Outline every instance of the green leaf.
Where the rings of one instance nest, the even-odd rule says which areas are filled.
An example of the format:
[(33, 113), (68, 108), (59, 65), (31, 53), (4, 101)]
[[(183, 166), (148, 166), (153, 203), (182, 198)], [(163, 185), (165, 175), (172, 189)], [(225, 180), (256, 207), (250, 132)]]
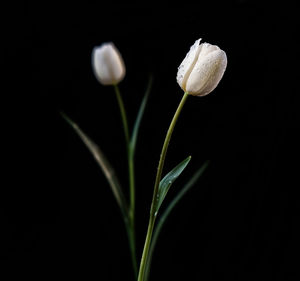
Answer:
[(155, 211), (157, 212), (159, 209), (165, 197), (171, 186), (174, 182), (180, 175), (186, 167), (191, 159), (191, 156), (188, 157), (169, 172), (160, 182), (158, 190), (157, 203), (157, 207)]
[(133, 129), (131, 138), (130, 143), (130, 145), (132, 156), (134, 155), (136, 144), (138, 134), (141, 122), (145, 109), (148, 99), (152, 87), (153, 79), (150, 75), (148, 83), (144, 96), (140, 105), (139, 109), (135, 122)]
[(206, 161), (194, 174), (190, 179), (173, 199), (160, 217), (154, 231), (150, 247), (149, 254), (147, 261), (145, 276), (145, 281), (148, 281), (150, 272), (150, 268), (152, 260), (153, 253), (160, 233), (162, 228), (164, 224), (171, 212), (177, 204), (184, 196), (195, 184), (199, 179), (202, 175), (208, 166), (210, 162), (211, 161)]
[(102, 170), (109, 184), (117, 202), (124, 216), (127, 216), (128, 210), (127, 203), (120, 184), (115, 172), (111, 165), (101, 150), (98, 145), (97, 145), (80, 129), (78, 125), (69, 118), (66, 114), (62, 112), (61, 115), (74, 130), (89, 150), (98, 164)]

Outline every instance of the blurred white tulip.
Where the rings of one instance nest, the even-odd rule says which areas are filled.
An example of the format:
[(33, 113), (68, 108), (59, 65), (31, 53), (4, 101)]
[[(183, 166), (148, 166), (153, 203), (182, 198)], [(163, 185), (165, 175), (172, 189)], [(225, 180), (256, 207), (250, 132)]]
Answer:
[(126, 71), (124, 62), (120, 53), (113, 43), (105, 43), (100, 46), (94, 47), (92, 54), (92, 65), (94, 73), (99, 82), (103, 85), (115, 85), (122, 81), (125, 75)]
[(206, 43), (199, 44), (201, 39), (198, 39), (190, 49), (185, 58), (182, 62), (178, 69), (177, 77), (177, 81), (180, 86), (183, 90), (189, 94), (196, 96), (204, 96), (208, 94), (214, 90), (218, 84), (222, 77), (226, 68), (227, 64), (227, 60), (226, 53), (217, 46)]

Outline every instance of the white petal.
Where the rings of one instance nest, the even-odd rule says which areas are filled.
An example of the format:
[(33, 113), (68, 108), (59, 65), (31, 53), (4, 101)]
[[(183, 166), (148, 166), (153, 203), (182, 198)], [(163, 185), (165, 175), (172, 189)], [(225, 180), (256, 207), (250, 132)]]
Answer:
[(122, 58), (119, 52), (113, 43), (106, 43), (98, 47), (95, 47), (92, 52), (92, 64), (95, 76), (101, 84), (106, 85), (110, 85), (115, 84), (119, 82), (124, 78), (125, 74), (125, 66)]
[(189, 76), (192, 70), (194, 65), (196, 62), (201, 49), (200, 45), (201, 38), (197, 40), (196, 40), (194, 44), (191, 47), (189, 51), (184, 59), (178, 69), (177, 76), (177, 81), (181, 88), (185, 91), (186, 91), (186, 83)]
[(203, 52), (200, 53), (197, 61), (191, 73), (187, 82), (186, 89), (190, 94), (195, 95), (202, 96), (206, 95), (215, 89), (222, 77), (226, 68), (227, 64), (227, 60), (226, 53), (222, 50), (217, 47), (212, 45), (208, 46), (207, 45), (202, 48)]

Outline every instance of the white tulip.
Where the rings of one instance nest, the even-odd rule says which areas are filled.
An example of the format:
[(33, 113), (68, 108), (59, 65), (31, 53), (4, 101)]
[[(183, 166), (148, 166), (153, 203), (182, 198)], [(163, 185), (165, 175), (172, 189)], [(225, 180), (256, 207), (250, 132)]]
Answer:
[(177, 81), (181, 88), (186, 92), (192, 95), (197, 96), (203, 96), (208, 94), (214, 90), (218, 84), (222, 77), (226, 68), (227, 64), (227, 60), (226, 53), (217, 46), (206, 43), (199, 44), (201, 39), (198, 39), (190, 49), (185, 58), (182, 62), (178, 69), (177, 77)]
[(92, 52), (92, 65), (94, 73), (99, 82), (104, 85), (115, 85), (122, 81), (125, 75), (126, 71), (124, 62), (120, 53), (113, 43), (105, 43), (100, 46), (94, 48)]

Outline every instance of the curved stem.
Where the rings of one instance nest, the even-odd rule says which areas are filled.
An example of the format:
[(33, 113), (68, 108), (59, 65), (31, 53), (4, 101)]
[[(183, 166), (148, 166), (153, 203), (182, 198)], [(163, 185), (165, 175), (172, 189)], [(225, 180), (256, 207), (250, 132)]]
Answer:
[(129, 221), (126, 223), (126, 227), (128, 235), (130, 249), (133, 267), (134, 273), (137, 277), (137, 262), (136, 258), (135, 237), (135, 186), (134, 163), (134, 155), (131, 146), (130, 141), (130, 137), (126, 112), (123, 100), (118, 85), (114, 85), (114, 88), (120, 110), (123, 126), (126, 143), (127, 156), (128, 162), (129, 185), (130, 199), (128, 217)]
[(158, 201), (157, 202), (157, 197), (159, 185), (161, 178), (167, 151), (171, 137), (179, 116), (186, 101), (188, 96), (188, 92), (185, 92), (173, 117), (166, 135), (162, 149), (158, 166), (154, 188), (149, 221), (147, 233), (142, 256), (139, 270), (138, 281), (144, 281), (145, 272), (149, 250), (157, 213), (156, 213)]

